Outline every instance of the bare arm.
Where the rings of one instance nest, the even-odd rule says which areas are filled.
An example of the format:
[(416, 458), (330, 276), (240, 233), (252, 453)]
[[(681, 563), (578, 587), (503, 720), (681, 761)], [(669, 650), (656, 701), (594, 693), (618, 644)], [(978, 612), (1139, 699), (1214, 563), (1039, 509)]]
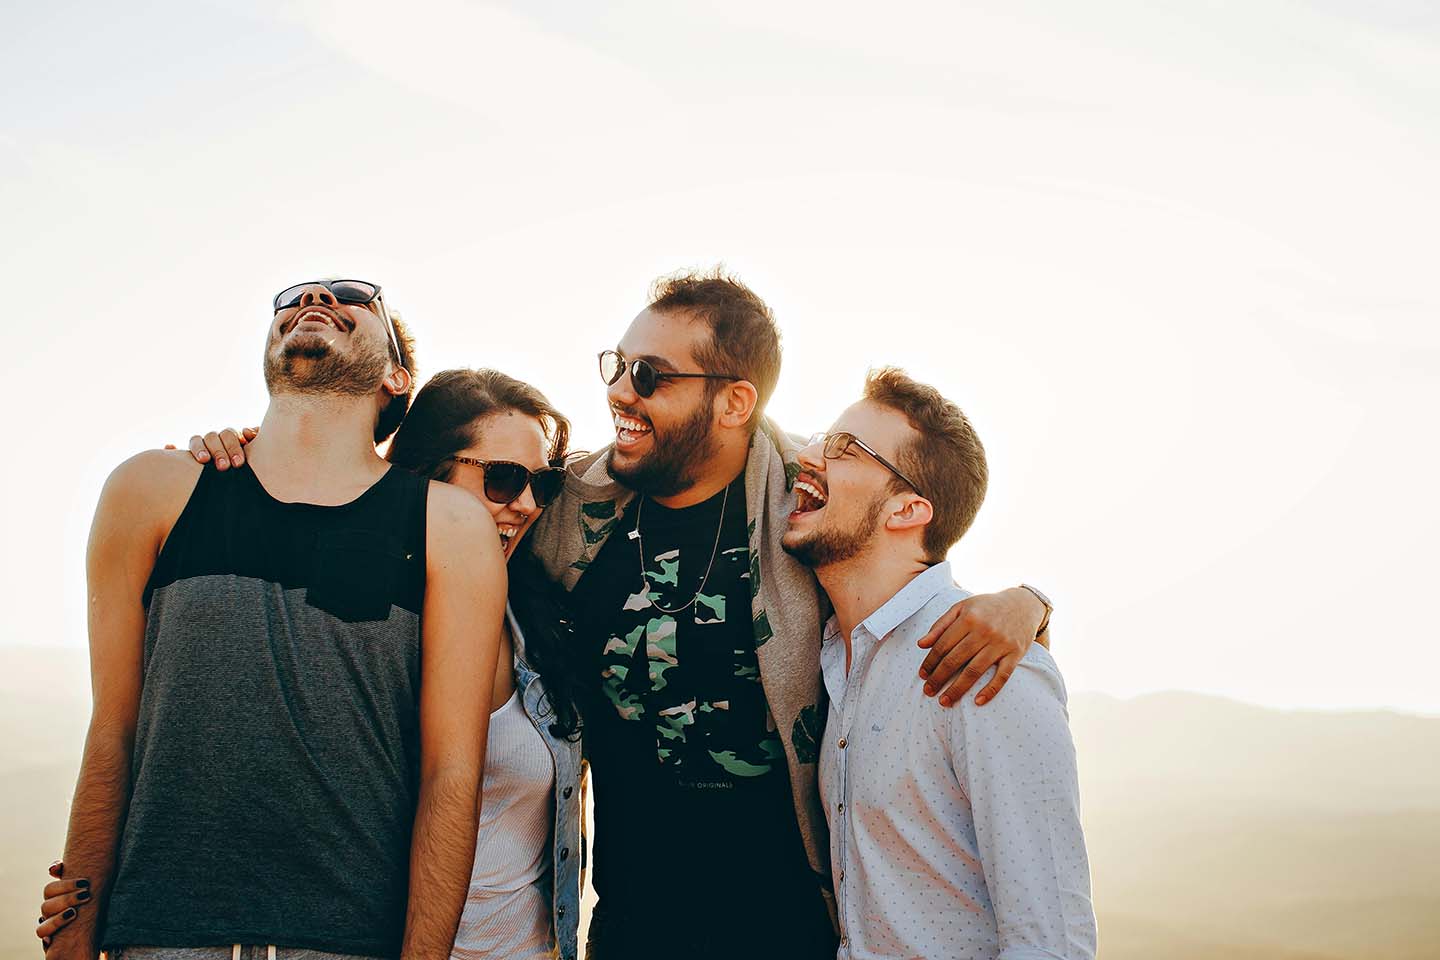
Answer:
[(142, 594), (162, 542), (180, 510), (199, 466), (177, 461), (177, 455), (152, 452), (131, 459), (113, 472), (102, 493), (92, 526), (87, 552), (88, 625), (92, 680), (92, 714), (70, 815), (64, 858), (71, 874), (88, 878), (96, 909), (80, 911), (69, 926), (55, 933), (48, 955), (66, 960), (92, 960), (98, 953), (99, 924), (115, 866), (117, 848), (130, 794), (131, 757), (141, 690), (145, 613)]
[(432, 482), (429, 503), (427, 542), (427, 581), (422, 622), (423, 633), (420, 700), (421, 780), (411, 847), (409, 901), (402, 956), (405, 960), (448, 959), (467, 890), (474, 854), (479, 806), (478, 798), (506, 591), (506, 571), (495, 526), (488, 513), (465, 492)]

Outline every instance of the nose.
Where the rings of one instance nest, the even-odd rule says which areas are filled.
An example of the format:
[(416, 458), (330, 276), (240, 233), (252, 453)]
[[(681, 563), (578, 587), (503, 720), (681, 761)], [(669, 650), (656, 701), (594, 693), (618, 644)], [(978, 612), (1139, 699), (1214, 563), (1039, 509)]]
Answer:
[(528, 483), (518, 497), (508, 505), (527, 518), (537, 511), (538, 507), (534, 499), (532, 486)]
[(636, 405), (639, 399), (638, 394), (635, 393), (629, 370), (628, 365), (616, 381), (607, 387), (607, 398), (613, 404), (623, 407), (630, 407)]
[(819, 473), (825, 471), (825, 460), (823, 456), (823, 439), (814, 439), (805, 445), (797, 454), (797, 461), (803, 469), (813, 473)]
[(302, 293), (299, 302), (299, 307), (313, 306), (318, 305), (333, 309), (339, 306), (339, 301), (328, 288), (319, 284), (308, 286)]

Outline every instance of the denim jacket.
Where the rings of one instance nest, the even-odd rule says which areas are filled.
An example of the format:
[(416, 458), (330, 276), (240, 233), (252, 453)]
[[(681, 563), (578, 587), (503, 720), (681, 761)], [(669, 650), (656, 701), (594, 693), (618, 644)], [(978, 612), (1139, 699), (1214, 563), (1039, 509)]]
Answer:
[(507, 605), (507, 616), (514, 638), (516, 688), (522, 691), (521, 699), (526, 714), (545, 742), (553, 758), (555, 770), (551, 889), (552, 921), (560, 960), (576, 960), (583, 853), (581, 821), (583, 799), (581, 745), (555, 736), (549, 728), (553, 719), (541, 678), (524, 659), (524, 638), (519, 623)]

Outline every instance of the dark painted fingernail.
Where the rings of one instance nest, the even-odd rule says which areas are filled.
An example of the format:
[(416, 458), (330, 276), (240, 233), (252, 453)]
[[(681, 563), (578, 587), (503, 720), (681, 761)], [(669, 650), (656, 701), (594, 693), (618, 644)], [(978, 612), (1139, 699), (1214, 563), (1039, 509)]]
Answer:
[(82, 878), (75, 881), (77, 888), (82, 890), (90, 888), (90, 880)]
[(89, 900), (92, 894), (87, 890), (81, 890), (76, 895), (77, 902), (84, 902)]
[(62, 915), (63, 919), (70, 920), (76, 916), (76, 909), (72, 907), (66, 909)]

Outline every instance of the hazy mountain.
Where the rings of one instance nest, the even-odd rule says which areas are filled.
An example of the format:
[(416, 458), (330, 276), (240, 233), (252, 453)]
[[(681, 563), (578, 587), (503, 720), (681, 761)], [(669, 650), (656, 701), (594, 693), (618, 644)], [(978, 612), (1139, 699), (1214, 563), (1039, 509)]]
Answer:
[(1104, 956), (1112, 960), (1139, 958), (1440, 958), (1440, 721), (1388, 713), (1281, 712), (1199, 695), (1171, 693), (1123, 701), (1083, 694), (1072, 701), (1071, 718), (1081, 761), (1082, 792)]
[[(1280, 712), (1198, 695), (1173, 693), (1122, 701), (1096, 695), (1077, 695), (1070, 708), (1078, 747), (1103, 957), (1107, 960), (1419, 960), (1440, 955), (1440, 721), (1387, 713)], [(83, 653), (0, 647), (0, 736), (6, 745), (0, 770), (7, 810), (0, 831), (0, 958), (39, 957), (31, 932), (46, 864), (61, 850), (66, 812), (88, 715), (88, 683)]]

